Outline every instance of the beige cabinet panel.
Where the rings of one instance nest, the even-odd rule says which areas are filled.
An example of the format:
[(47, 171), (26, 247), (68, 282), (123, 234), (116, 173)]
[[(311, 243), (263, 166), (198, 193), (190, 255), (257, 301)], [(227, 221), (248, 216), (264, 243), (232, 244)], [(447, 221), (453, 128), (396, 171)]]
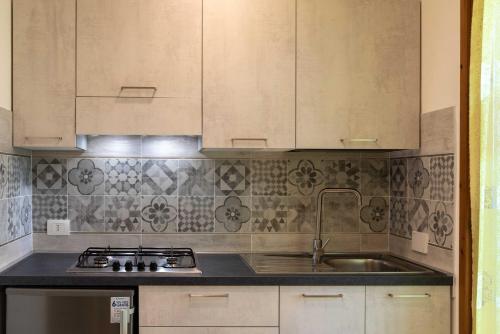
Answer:
[(451, 298), (449, 286), (368, 286), (366, 289), (366, 334), (451, 334)]
[(420, 0), (297, 0), (297, 149), (350, 149), (354, 148), (373, 149), (408, 149), (419, 148), (420, 92)]
[(203, 135), (202, 148), (207, 149), (268, 149), (287, 150), (295, 148), (295, 0), (205, 0), (203, 6)]
[(279, 327), (140, 327), (139, 334), (279, 334)]
[(75, 128), (75, 14), (76, 0), (13, 0), (13, 118), (14, 146), (37, 148), (75, 148), (76, 143)]
[(282, 286), (280, 289), (280, 334), (301, 334), (305, 333), (326, 334), (364, 334), (365, 290), (365, 286)]
[(201, 122), (200, 118), (201, 100), (192, 98), (124, 98), (102, 97), (78, 97), (76, 105), (76, 121), (78, 134), (132, 135), (201, 135)]
[(78, 0), (77, 23), (77, 92), (78, 96), (118, 96), (149, 97), (153, 95), (152, 89), (134, 90), (121, 87), (155, 87), (154, 97), (164, 97), (201, 98), (201, 21), (202, 0), (196, 0), (83, 0)]
[(230, 326), (237, 327), (246, 326), (251, 327), (260, 326), (269, 327), (278, 326), (279, 288), (270, 286), (140, 286), (139, 291), (139, 326)]

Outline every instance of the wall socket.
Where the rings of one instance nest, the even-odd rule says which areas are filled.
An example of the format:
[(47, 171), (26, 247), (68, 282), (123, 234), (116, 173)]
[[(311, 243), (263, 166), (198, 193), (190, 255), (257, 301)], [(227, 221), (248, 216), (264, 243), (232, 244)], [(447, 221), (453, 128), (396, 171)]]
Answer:
[(47, 235), (69, 235), (70, 233), (70, 220), (48, 220), (47, 223)]
[(428, 249), (429, 235), (426, 233), (414, 231), (412, 233), (412, 250), (421, 253), (426, 254), (428, 253)]

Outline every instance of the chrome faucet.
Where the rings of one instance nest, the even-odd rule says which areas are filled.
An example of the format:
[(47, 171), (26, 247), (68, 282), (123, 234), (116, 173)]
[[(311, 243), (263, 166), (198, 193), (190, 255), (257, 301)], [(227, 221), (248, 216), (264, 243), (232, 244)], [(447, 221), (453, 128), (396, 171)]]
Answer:
[(322, 255), (324, 254), (324, 250), (326, 246), (330, 240), (328, 238), (323, 245), (321, 237), (321, 233), (322, 223), (321, 216), (322, 218), (323, 199), (326, 194), (333, 193), (351, 193), (355, 195), (358, 201), (358, 207), (361, 207), (361, 201), (362, 197), (359, 191), (349, 188), (325, 188), (319, 192), (317, 200), (317, 211), (315, 236), (313, 242), (313, 256), (312, 258), (314, 266), (320, 263)]

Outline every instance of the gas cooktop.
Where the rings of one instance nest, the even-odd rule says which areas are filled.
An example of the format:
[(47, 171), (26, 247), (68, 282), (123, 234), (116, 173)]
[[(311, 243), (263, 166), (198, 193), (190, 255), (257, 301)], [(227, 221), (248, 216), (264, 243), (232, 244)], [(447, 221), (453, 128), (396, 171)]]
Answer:
[(201, 271), (196, 267), (196, 258), (192, 249), (188, 248), (161, 248), (145, 247), (131, 248), (91, 247), (79, 255), (77, 262), (67, 270), (68, 272), (79, 273), (94, 273), (114, 274), (118, 275), (123, 274), (166, 275), (179, 275), (196, 276), (201, 275)]

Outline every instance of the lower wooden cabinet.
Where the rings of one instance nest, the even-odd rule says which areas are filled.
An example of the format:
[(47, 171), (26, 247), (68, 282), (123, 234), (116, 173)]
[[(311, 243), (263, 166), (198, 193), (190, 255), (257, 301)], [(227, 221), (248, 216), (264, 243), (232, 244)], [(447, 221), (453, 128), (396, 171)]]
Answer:
[(140, 334), (279, 334), (279, 327), (141, 327), (139, 333)]
[(451, 334), (451, 302), (450, 287), (446, 286), (368, 286), (366, 289), (366, 334)]
[(342, 334), (346, 333), (353, 334), (364, 334), (365, 302), (365, 286), (329, 286), (325, 287), (317, 286), (286, 286), (280, 288), (280, 334), (301, 334), (305, 333), (324, 334)]

